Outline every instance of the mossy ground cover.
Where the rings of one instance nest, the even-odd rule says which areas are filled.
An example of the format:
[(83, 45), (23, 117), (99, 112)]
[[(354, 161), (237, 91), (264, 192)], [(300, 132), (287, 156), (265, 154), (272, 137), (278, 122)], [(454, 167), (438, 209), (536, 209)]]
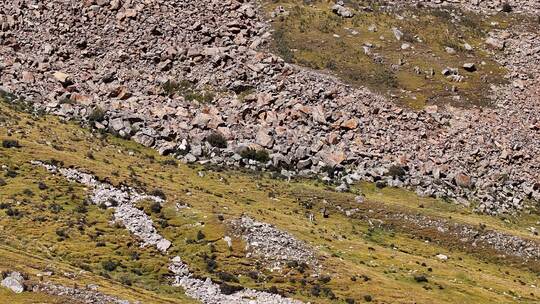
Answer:
[[(383, 8), (374, 1), (346, 1), (346, 6), (357, 9), (354, 18), (343, 18), (333, 13), (331, 7), (335, 1), (276, 0), (263, 2), (269, 15), (277, 6), (283, 6), (290, 14), (273, 18), (273, 42), (272, 49), (287, 61), (318, 70), (324, 70), (336, 75), (352, 85), (365, 86), (391, 97), (397, 102), (417, 109), (429, 104), (448, 104), (467, 107), (474, 105), (489, 106), (490, 85), (503, 83), (506, 70), (495, 61), (493, 55), (497, 52), (486, 47), (485, 42), (488, 32), (530, 22), (526, 17), (505, 13), (492, 16), (485, 16), (452, 8), (433, 9), (424, 7), (407, 6), (396, 9)], [(451, 81), (440, 72), (447, 67), (459, 69), (459, 74), (465, 77), (462, 82)], [(475, 63), (478, 71), (468, 72), (461, 67), (466, 63)], [(398, 28), (404, 35), (399, 42), (394, 36), (392, 28)], [(447, 47), (454, 49), (455, 53), (447, 53)], [(410, 48), (402, 49), (403, 44), (408, 44)], [(363, 50), (368, 45), (369, 55)], [(472, 49), (466, 49), (465, 44), (471, 45)]]
[[(361, 303), (369, 299), (376, 303), (534, 303), (540, 300), (537, 274), (526, 269), (468, 253), (456, 247), (426, 241), (411, 231), (389, 229), (362, 219), (349, 218), (331, 208), (329, 218), (322, 217), (320, 209), (328, 203), (353, 205), (356, 190), (365, 193), (368, 203), (405, 213), (450, 217), (454, 220), (474, 224), (485, 222), (493, 228), (524, 236), (527, 228), (518, 216), (509, 223), (501, 219), (474, 214), (466, 207), (448, 207), (446, 202), (419, 198), (407, 191), (395, 189), (378, 189), (369, 184), (361, 184), (350, 193), (335, 193), (331, 186), (316, 180), (284, 180), (271, 178), (266, 174), (182, 164), (132, 142), (80, 128), (74, 123), (66, 123), (50, 116), (33, 116), (16, 111), (0, 103), (0, 140), (16, 140), (21, 147), (0, 148), (1, 177), (6, 184), (0, 187), (0, 203), (6, 204), (0, 212), (0, 232), (2, 244), (0, 270), (15, 269), (34, 274), (52, 266), (59, 271), (49, 279), (70, 285), (70, 280), (60, 274), (64, 272), (79, 273), (80, 285), (91, 282), (99, 284), (104, 292), (149, 303), (188, 303), (189, 299), (177, 288), (169, 287), (166, 267), (169, 259), (150, 248), (140, 248), (138, 241), (123, 228), (111, 222), (111, 211), (84, 203), (89, 189), (29, 164), (31, 160), (56, 160), (66, 167), (77, 167), (115, 185), (126, 184), (150, 193), (157, 193), (166, 197), (167, 203), (159, 209), (150, 202), (141, 202), (138, 206), (153, 218), (160, 233), (173, 242), (170, 255), (180, 255), (197, 276), (280, 293), (314, 303), (344, 303), (349, 298)], [(234, 239), (231, 250), (221, 238), (231, 233), (225, 222), (243, 214), (273, 224), (311, 245), (320, 257), (321, 269), (301, 269), (294, 264), (277, 271), (269, 271), (262, 261), (246, 257), (245, 245), (241, 239)], [(451, 257), (446, 263), (434, 257), (441, 252)], [(415, 276), (424, 275), (429, 282), (416, 282)], [(329, 276), (329, 280), (313, 277), (316, 272)], [(307, 220), (309, 211), (316, 215), (314, 223)], [(535, 220), (529, 216), (525, 223)]]

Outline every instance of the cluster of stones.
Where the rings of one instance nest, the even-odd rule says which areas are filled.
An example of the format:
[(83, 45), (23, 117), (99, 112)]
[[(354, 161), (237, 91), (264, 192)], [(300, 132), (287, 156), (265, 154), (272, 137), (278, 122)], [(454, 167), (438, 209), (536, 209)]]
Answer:
[(463, 243), (473, 247), (492, 249), (507, 256), (511, 256), (526, 260), (540, 261), (540, 245), (537, 241), (516, 236), (493, 230), (481, 230), (471, 226), (463, 224), (451, 223), (447, 220), (431, 218), (421, 215), (394, 213), (386, 216), (399, 220), (405, 220), (413, 223), (422, 229), (435, 229), (441, 233), (452, 235), (460, 239)]
[(227, 295), (222, 293), (219, 285), (213, 282), (208, 278), (204, 280), (195, 277), (191, 274), (187, 265), (183, 263), (180, 257), (174, 257), (169, 265), (169, 269), (174, 275), (174, 279), (173, 286), (178, 286), (183, 288), (187, 295), (206, 304), (302, 304), (301, 301), (283, 297), (279, 295), (250, 289), (244, 289), (235, 293)]
[(494, 13), (506, 10), (511, 10), (517, 12), (531, 13), (540, 11), (540, 3), (535, 0), (411, 0), (392, 0), (391, 3), (403, 3), (407, 4), (416, 3), (437, 6), (452, 5), (467, 9), (476, 11), (480, 10), (484, 13)]
[[(123, 300), (109, 295), (104, 294), (92, 288), (77, 288), (60, 285), (48, 282), (46, 283), (38, 283), (33, 286), (32, 292), (40, 292), (52, 295), (66, 297), (81, 303), (94, 304), (128, 304), (133, 303), (127, 300)], [(134, 304), (141, 304), (137, 300)]]
[(271, 267), (278, 268), (283, 267), (287, 262), (294, 261), (300, 264), (304, 263), (313, 267), (318, 264), (316, 255), (310, 247), (297, 239), (289, 233), (278, 229), (274, 226), (267, 223), (259, 222), (247, 216), (244, 216), (236, 220), (230, 222), (233, 232), (238, 236), (244, 239), (248, 256), (253, 256), (270, 264)]
[[(282, 168), (285, 175), (326, 174), (328, 168), (339, 169), (344, 184), (358, 179), (378, 182), (382, 185), (412, 188), (422, 195), (455, 199), (460, 202), (477, 201), (478, 210), (490, 214), (514, 212), (540, 200), (540, 127), (538, 94), (534, 91), (539, 82), (540, 42), (538, 33), (493, 33), (490, 43), (499, 45), (505, 53), (500, 62), (512, 72), (508, 76), (511, 86), (494, 88), (494, 108), (455, 109), (432, 106), (420, 111), (404, 109), (364, 88), (351, 88), (335, 78), (288, 64), (273, 54), (263, 51), (271, 35), (268, 24), (254, 1), (240, 0), (215, 1), (115, 0), (91, 0), (71, 2), (53, 0), (46, 3), (35, 1), (5, 1), (0, 4), (0, 33), (1, 81), (4, 89), (34, 102), (36, 107), (69, 119), (87, 120), (94, 127), (106, 130), (189, 162), (210, 161), (220, 164), (253, 168)], [(247, 147), (267, 150), (271, 157), (267, 164), (243, 158), (241, 152)], [(217, 132), (228, 142), (225, 149), (211, 146), (205, 138)], [(460, 1), (464, 3), (475, 3), (486, 8), (494, 1)], [(526, 57), (529, 69), (526, 74), (517, 68)], [(523, 1), (525, 7), (535, 8), (535, 1)], [(343, 5), (338, 4), (334, 11), (344, 15)], [(432, 1), (433, 5), (444, 4), (449, 1)]]

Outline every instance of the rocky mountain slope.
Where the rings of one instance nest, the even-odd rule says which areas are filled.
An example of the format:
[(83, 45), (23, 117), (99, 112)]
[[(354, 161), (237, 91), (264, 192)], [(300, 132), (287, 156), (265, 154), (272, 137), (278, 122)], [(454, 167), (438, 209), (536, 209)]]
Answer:
[(172, 1), (162, 0), (18, 0), (0, 2), (0, 261), (1, 279), (0, 300), (15, 303), (346, 303), (535, 303), (539, 300), (540, 241), (538, 237), (540, 189), (540, 6), (538, 1), (458, 0), (373, 1), (285, 0)]
[[(313, 174), (328, 170), (351, 173), (350, 178), (373, 181), (384, 180), (388, 185), (409, 187), (424, 195), (475, 202), (480, 211), (494, 214), (526, 209), (537, 202), (539, 197), (538, 172), (539, 148), (538, 96), (533, 92), (538, 82), (539, 51), (538, 26), (530, 16), (539, 10), (534, 1), (515, 2), (508, 13), (501, 13), (502, 22), (492, 22), (491, 28), (481, 30), (486, 39), (473, 47), (480, 52), (485, 52), (507, 70), (508, 84), (490, 86), (492, 107), (456, 109), (430, 105), (419, 111), (409, 110), (363, 88), (352, 88), (331, 77), (291, 65), (264, 49), (271, 39), (271, 28), (264, 10), (257, 3), (238, 1), (88, 1), (71, 2), (61, 1), (11, 1), (2, 3), (2, 83), (5, 90), (35, 102), (37, 108), (69, 118), (88, 120), (95, 128), (107, 130), (190, 162), (205, 159), (229, 165), (243, 165), (239, 152), (247, 147), (267, 150), (270, 162), (264, 156), (258, 166), (286, 169), (286, 174)], [(461, 9), (476, 9), (475, 2), (484, 14), (493, 14), (503, 6), (495, 1), (462, 1)], [(391, 10), (393, 6), (379, 8), (374, 4), (353, 2), (349, 6), (358, 13), (352, 17), (363, 19), (362, 7)], [(216, 132), (228, 142), (212, 147), (205, 139)], [(522, 21), (506, 28), (499, 26), (509, 14)], [(433, 1), (429, 5), (445, 11), (447, 2)], [(397, 179), (390, 172), (397, 166), (406, 172)], [(322, 1), (328, 12), (332, 15), (330, 3)], [(283, 1), (284, 6), (301, 2)], [(258, 165), (253, 160), (247, 166)], [(458, 74), (451, 77), (464, 79)]]

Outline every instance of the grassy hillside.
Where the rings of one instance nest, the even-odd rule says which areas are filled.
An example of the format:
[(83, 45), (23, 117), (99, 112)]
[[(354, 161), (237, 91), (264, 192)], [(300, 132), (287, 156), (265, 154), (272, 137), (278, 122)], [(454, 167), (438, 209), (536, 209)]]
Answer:
[[(536, 262), (503, 257), (497, 252), (465, 247), (442, 233), (419, 231), (406, 220), (385, 223), (385, 215), (423, 215), (433, 219), (445, 219), (453, 223), (480, 226), (539, 241), (526, 228), (536, 225), (539, 218), (533, 215), (497, 218), (474, 214), (468, 209), (432, 199), (420, 198), (407, 191), (389, 188), (380, 189), (371, 184), (359, 184), (349, 193), (335, 193), (332, 186), (316, 180), (283, 180), (266, 174), (199, 166), (187, 166), (132, 142), (81, 128), (75, 123), (67, 123), (50, 116), (33, 116), (0, 102), (0, 141), (16, 141), (18, 147), (0, 147), (1, 182), (0, 191), (0, 270), (18, 270), (29, 274), (34, 281), (37, 274), (50, 270), (54, 273), (42, 279), (70, 286), (74, 279), (80, 287), (90, 283), (99, 285), (102, 292), (130, 300), (136, 299), (146, 303), (191, 303), (182, 290), (169, 286), (168, 257), (151, 248), (140, 248), (138, 241), (123, 228), (110, 222), (112, 212), (86, 203), (87, 189), (29, 163), (33, 160), (52, 161), (62, 166), (79, 168), (115, 185), (129, 185), (147, 192), (162, 191), (167, 199), (164, 209), (157, 210), (144, 201), (140, 206), (153, 218), (160, 233), (174, 243), (168, 256), (180, 255), (196, 275), (222, 281), (225, 273), (237, 278), (235, 285), (267, 290), (314, 303), (364, 303), (537, 303), (540, 299)], [(304, 269), (292, 264), (280, 270), (270, 271), (263, 262), (245, 256), (245, 242), (235, 238), (231, 249), (221, 238), (232, 233), (226, 222), (243, 214), (273, 224), (310, 244), (319, 256), (321, 269)], [(14, 295), (0, 288), (0, 302), (27, 303), (35, 302), (62, 303), (62, 299), (26, 293)], [(359, 207), (358, 214), (349, 217), (338, 210)], [(361, 192), (366, 196), (366, 203), (355, 203), (355, 196)], [(448, 255), (447, 262), (436, 258), (437, 254)], [(315, 222), (308, 219), (308, 213), (315, 214)], [(328, 211), (328, 218), (321, 215), (323, 207)]]
[[(489, 104), (490, 85), (503, 83), (506, 70), (495, 61), (493, 55), (501, 51), (490, 49), (485, 43), (490, 31), (504, 30), (516, 24), (534, 23), (526, 17), (505, 13), (492, 16), (486, 16), (453, 8), (444, 9), (410, 6), (403, 9), (391, 8), (377, 5), (375, 1), (345, 1), (347, 7), (355, 10), (353, 18), (343, 18), (333, 13), (331, 8), (335, 1), (320, 0), (316, 1), (279, 0), (263, 2), (269, 15), (279, 7), (283, 7), (287, 13), (279, 13), (272, 19), (274, 41), (272, 48), (287, 61), (314, 69), (327, 71), (354, 85), (363, 86), (390, 96), (397, 102), (416, 108), (421, 108), (427, 104), (447, 104), (464, 106)], [(443, 69), (457, 68), (463, 79), (457, 82), (442, 74)], [(475, 63), (477, 71), (465, 71), (462, 66), (466, 63)], [(398, 41), (392, 29), (398, 29), (402, 35)]]

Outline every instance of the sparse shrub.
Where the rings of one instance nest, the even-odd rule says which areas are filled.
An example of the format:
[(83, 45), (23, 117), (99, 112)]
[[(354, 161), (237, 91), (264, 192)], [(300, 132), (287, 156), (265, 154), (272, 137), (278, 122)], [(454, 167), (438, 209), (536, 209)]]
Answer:
[(97, 108), (94, 108), (90, 114), (89, 113), (88, 120), (91, 122), (100, 122), (104, 120), (106, 112), (100, 107), (95, 107)]
[(393, 177), (394, 178), (400, 178), (406, 175), (406, 171), (400, 166), (392, 165), (388, 170), (388, 175)]
[(303, 273), (310, 268), (309, 267), (307, 264), (308, 263), (303, 262), (301, 263), (300, 263), (298, 267), (298, 271), (301, 273)]
[(227, 272), (218, 272), (217, 275), (219, 279), (225, 282), (234, 282), (238, 283), (239, 281), (239, 279), (234, 275)]
[(9, 207), (6, 211), (6, 215), (10, 217), (19, 218), (20, 218), (21, 214), (19, 210), (15, 208), (11, 208)]
[(414, 278), (415, 281), (420, 283), (423, 282), (428, 282), (428, 280), (426, 276), (424, 275), (415, 275)]
[(253, 280), (258, 281), (259, 277), (259, 273), (256, 271), (249, 271), (247, 274), (247, 276)]
[(109, 260), (107, 260), (102, 262), (102, 268), (107, 271), (111, 272), (115, 270), (119, 265), (119, 263), (115, 261)]
[(268, 152), (265, 150), (257, 150), (249, 148), (248, 149), (244, 149), (240, 154), (242, 158), (258, 161), (259, 162), (264, 163), (268, 162), (270, 158)]
[(5, 175), (7, 177), (14, 178), (18, 176), (18, 173), (14, 170), (9, 169), (9, 171), (8, 169)]
[(334, 60), (330, 60), (326, 62), (325, 67), (327, 69), (332, 71), (337, 69), (337, 65), (335, 61)]
[(179, 82), (173, 80), (169, 80), (162, 84), (163, 93), (167, 96), (171, 96), (177, 93), (181, 94), (187, 101), (192, 101), (196, 100), (202, 103), (208, 103), (212, 102), (215, 97), (215, 93), (208, 91), (204, 91), (196, 90), (195, 84), (187, 80), (182, 80)]
[(279, 28), (274, 31), (273, 36), (274, 44), (278, 54), (281, 56), (284, 61), (289, 62), (289, 63), (293, 61), (294, 57), (294, 55), (286, 39), (287, 39), (285, 35), (286, 31), (282, 28)]
[(394, 72), (384, 69), (377, 69), (373, 75), (373, 80), (376, 85), (380, 85), (384, 87), (395, 88), (399, 87), (398, 86), (398, 81), (396, 76)]
[(178, 83), (172, 80), (167, 80), (164, 84), (163, 82), (162, 88), (165, 95), (170, 96), (174, 94), (178, 89)]
[(34, 196), (34, 194), (32, 190), (30, 189), (24, 189), (23, 192), (23, 194), (30, 197)]
[(133, 252), (130, 254), (130, 258), (135, 261), (139, 260), (140, 258), (140, 256), (138, 252)]
[(509, 13), (513, 11), (513, 7), (507, 2), (506, 2), (504, 3), (503, 3), (502, 7), (502, 11), (506, 13)]
[(225, 283), (221, 283), (220, 285), (220, 289), (222, 293), (226, 295), (230, 295), (235, 293), (244, 289), (242, 286), (232, 285)]
[(215, 132), (206, 137), (206, 141), (213, 147), (215, 147), (223, 149), (227, 148), (227, 141), (223, 135), (219, 133)]
[(167, 159), (162, 161), (161, 160), (161, 164), (164, 166), (177, 166), (177, 161), (173, 159)]
[(212, 92), (206, 91), (200, 92), (202, 91), (193, 91), (185, 94), (184, 97), (187, 101), (197, 101), (201, 103), (209, 103), (213, 101), (216, 95)]
[(91, 160), (95, 160), (95, 158), (92, 152), (93, 151), (89, 151), (86, 153), (86, 157)]
[(321, 275), (318, 279), (321, 283), (325, 284), (331, 281), (331, 277), (328, 275)]
[(127, 276), (125, 275), (120, 277), (120, 281), (123, 285), (130, 286), (132, 285), (132, 280)]
[(297, 268), (299, 265), (297, 261), (291, 260), (293, 261), (287, 261), (287, 267), (292, 268)]
[(7, 139), (9, 140), (2, 140), (2, 147), (7, 149), (12, 148), (19, 148), (21, 147), (18, 141), (17, 140), (13, 140)]
[(70, 237), (69, 236), (65, 229), (61, 228), (57, 228), (55, 232), (57, 236), (58, 236), (62, 239), (66, 239)]
[(161, 228), (165, 228), (169, 227), (169, 223), (168, 223), (167, 219), (163, 218), (158, 220), (158, 224), (159, 224)]
[(364, 295), (364, 300), (367, 302), (371, 302), (372, 300), (372, 296), (370, 295)]
[(273, 294), (280, 294), (278, 288), (276, 286), (272, 286), (266, 291)]
[(40, 190), (44, 190), (48, 189), (48, 187), (44, 182), (40, 181), (38, 184), (39, 191)]
[(63, 210), (63, 207), (55, 203), (52, 204), (48, 206), (49, 210), (53, 213), (56, 214)]
[(160, 213), (162, 209), (162, 207), (160, 203), (158, 202), (153, 202), (150, 207), (151, 212), (154, 213)]
[(337, 298), (336, 297), (332, 290), (328, 287), (322, 287), (321, 290), (323, 295), (328, 298), (333, 300)]
[(81, 213), (87, 213), (88, 210), (87, 209), (84, 205), (80, 205), (76, 206), (74, 210), (76, 211), (74, 212)]
[(174, 80), (167, 80), (162, 86), (163, 91), (165, 95), (170, 96), (171, 96), (178, 92), (181, 93), (190, 92), (193, 90), (194, 84), (191, 82), (187, 80), (182, 80), (178, 82)]
[(153, 190), (149, 193), (150, 195), (158, 197), (164, 200), (166, 200), (166, 195), (163, 190), (159, 189), (155, 189)]
[(197, 240), (201, 240), (205, 239), (206, 236), (205, 235), (200, 229), (197, 233), (197, 237), (196, 235)]
[(312, 296), (319, 297), (321, 293), (321, 287), (318, 285), (316, 284), (311, 287), (310, 292)]
[(209, 257), (208, 255), (204, 254), (203, 259), (206, 264), (206, 270), (211, 273), (213, 273), (217, 267), (218, 266), (216, 261), (215, 260), (215, 256), (213, 255)]

